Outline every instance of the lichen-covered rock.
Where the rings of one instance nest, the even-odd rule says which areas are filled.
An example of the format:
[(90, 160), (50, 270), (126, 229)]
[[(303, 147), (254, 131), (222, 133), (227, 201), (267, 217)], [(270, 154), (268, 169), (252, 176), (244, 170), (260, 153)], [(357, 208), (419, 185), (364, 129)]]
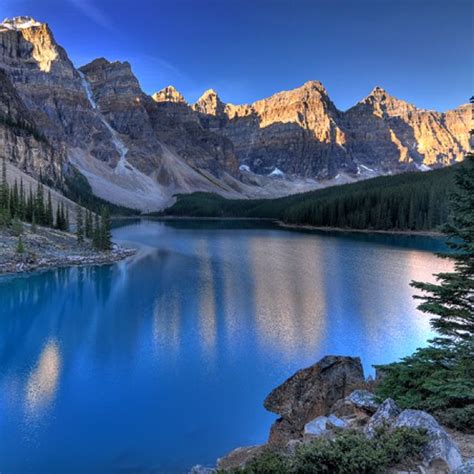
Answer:
[(434, 417), (424, 411), (407, 409), (401, 412), (392, 425), (393, 428), (406, 427), (414, 429), (422, 428), (426, 430), (428, 437), (428, 441), (423, 450), (423, 461), (426, 467), (433, 469), (437, 469), (441, 472), (446, 472), (453, 471), (461, 466), (462, 462), (461, 454), (457, 445), (443, 428), (439, 424)]
[(386, 425), (388, 426), (392, 424), (401, 412), (401, 410), (392, 398), (388, 398), (381, 404), (375, 414), (371, 417), (364, 430), (368, 437), (371, 437), (375, 434), (376, 430)]
[(326, 356), (313, 366), (300, 370), (269, 394), (265, 400), (264, 405), (266, 409), (281, 416), (274, 424), (271, 429), (269, 443), (277, 445), (284, 445), (291, 439), (295, 439), (303, 435), (304, 425), (318, 416), (329, 414), (330, 409), (336, 401), (347, 396), (352, 391), (354, 387), (364, 382), (363, 369), (359, 358), (340, 356)]

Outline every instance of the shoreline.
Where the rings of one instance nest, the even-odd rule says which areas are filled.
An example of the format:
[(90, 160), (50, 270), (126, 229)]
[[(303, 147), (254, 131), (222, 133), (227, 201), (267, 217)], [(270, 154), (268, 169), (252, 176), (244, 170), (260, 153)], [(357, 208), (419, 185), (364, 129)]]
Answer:
[[(89, 266), (111, 264), (122, 260), (135, 254), (137, 249), (124, 247), (116, 243), (112, 243), (111, 250), (101, 251), (94, 248), (90, 239), (84, 239), (83, 243), (78, 243), (75, 234), (48, 227), (38, 226), (33, 232), (31, 224), (23, 223), (21, 233), (17, 235), (9, 228), (0, 230), (0, 275), (13, 275), (47, 269), (75, 266)], [(19, 235), (22, 237), (23, 250), (18, 252)]]
[[(209, 221), (213, 220), (220, 221), (252, 221), (256, 222), (260, 221), (265, 222), (272, 222), (283, 228), (298, 230), (313, 230), (329, 232), (352, 233), (379, 234), (387, 234), (413, 236), (440, 237), (444, 236), (443, 232), (433, 231), (392, 230), (362, 229), (357, 229), (333, 227), (316, 226), (296, 224), (288, 224), (275, 218), (243, 217), (210, 217), (176, 216), (154, 216), (145, 215), (133, 217), (139, 219), (143, 218), (147, 219), (162, 220), (184, 220)], [(118, 220), (127, 219), (132, 219), (132, 217), (116, 218)]]
[(329, 232), (352, 233), (377, 234), (388, 234), (397, 235), (414, 236), (437, 237), (442, 237), (444, 234), (440, 232), (432, 231), (387, 230), (365, 229), (356, 229), (332, 227), (322, 227), (306, 225), (291, 224), (287, 224), (281, 221), (277, 220), (275, 221), (280, 227), (284, 228), (298, 230), (313, 230)]
[(97, 266), (111, 264), (121, 261), (136, 254), (136, 249), (129, 249), (116, 246), (113, 250), (96, 254), (84, 255), (79, 254), (62, 257), (50, 258), (44, 257), (37, 260), (20, 259), (16, 259), (0, 264), (0, 277), (5, 276), (11, 276), (36, 272), (37, 271), (60, 268), (87, 266)]

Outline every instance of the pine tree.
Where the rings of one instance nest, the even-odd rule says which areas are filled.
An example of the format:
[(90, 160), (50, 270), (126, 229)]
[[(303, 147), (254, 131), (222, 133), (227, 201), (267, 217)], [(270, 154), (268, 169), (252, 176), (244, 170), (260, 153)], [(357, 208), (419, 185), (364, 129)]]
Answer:
[[(431, 320), (431, 325), (441, 335), (433, 341), (439, 346), (455, 347), (459, 344), (474, 340), (474, 192), (474, 155), (468, 155), (463, 165), (455, 174), (456, 189), (450, 200), (452, 212), (452, 221), (444, 227), (444, 232), (448, 238), (447, 244), (455, 252), (443, 256), (454, 260), (454, 272), (437, 274), (437, 284), (432, 284), (414, 281), (411, 285), (429, 294), (415, 297), (424, 301), (418, 308), (423, 312), (437, 316)], [(474, 350), (473, 344), (470, 350)]]
[(45, 224), (48, 226), (52, 227), (54, 222), (53, 215), (53, 211), (51, 195), (51, 191), (49, 189), (48, 194), (48, 199), (46, 208), (45, 213)]
[(104, 205), (101, 210), (101, 218), (100, 241), (100, 250), (110, 250), (112, 245), (111, 238), (111, 231), (110, 226), (111, 228), (109, 213), (107, 208)]
[(93, 224), (92, 217), (92, 213), (90, 210), (86, 209), (85, 222), (85, 236), (89, 239), (91, 239), (93, 235), (93, 231), (92, 228)]
[(24, 252), (25, 251), (23, 242), (22, 237), (20, 234), (18, 237), (17, 247), (16, 248), (16, 252), (20, 254), (23, 254)]
[(9, 187), (7, 181), (6, 161), (3, 157), (2, 164), (2, 174), (0, 184), (0, 226), (5, 226), (9, 224), (10, 220), (9, 195)]
[(424, 301), (417, 307), (423, 312), (434, 316), (431, 320), (431, 324), (437, 335), (426, 348), (419, 349), (412, 355), (399, 362), (379, 367), (383, 374), (378, 390), (380, 396), (384, 397), (389, 396), (395, 398), (402, 406), (431, 410), (447, 425), (470, 432), (474, 431), (474, 220), (474, 156), (469, 154), (455, 175), (456, 189), (450, 199), (452, 214), (450, 223), (445, 226), (444, 231), (448, 238), (448, 245), (454, 252), (441, 257), (453, 259), (455, 271), (437, 274), (437, 283), (412, 282), (412, 286), (423, 291), (424, 295), (414, 297)]
[(22, 221), (26, 220), (26, 215), (25, 213), (26, 209), (25, 194), (23, 182), (23, 180), (21, 177), (20, 181), (19, 198), (18, 213), (19, 217)]
[(34, 207), (32, 211), (31, 226), (31, 230), (34, 234), (37, 230), (36, 212), (37, 211), (35, 211)]
[(45, 225), (45, 216), (44, 193), (44, 188), (42, 184), (38, 183), (36, 193), (34, 204), (35, 214), (36, 218), (36, 222), (41, 225)]
[[(64, 227), (64, 231), (69, 232), (70, 226), (69, 212), (69, 208), (66, 208), (65, 217)], [(63, 208), (63, 216), (64, 214), (64, 206)]]
[(11, 190), (10, 193), (10, 211), (11, 215), (13, 218), (18, 217), (19, 209), (19, 192), (18, 183), (16, 179), (15, 180), (14, 185)]
[(76, 230), (77, 242), (81, 244), (84, 240), (84, 227), (83, 214), (83, 210), (80, 204), (78, 204), (76, 208)]
[(92, 241), (93, 245), (96, 249), (100, 249), (101, 243), (101, 227), (98, 214), (96, 213), (94, 217), (93, 234)]
[(63, 230), (64, 225), (61, 210), (61, 206), (59, 203), (56, 208), (56, 215), (55, 224), (55, 228), (59, 230)]

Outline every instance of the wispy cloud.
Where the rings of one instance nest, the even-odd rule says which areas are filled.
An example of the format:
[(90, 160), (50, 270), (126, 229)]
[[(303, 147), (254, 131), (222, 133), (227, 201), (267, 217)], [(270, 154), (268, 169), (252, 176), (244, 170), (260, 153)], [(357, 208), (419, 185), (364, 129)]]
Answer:
[(114, 27), (111, 21), (111, 19), (89, 0), (68, 0), (70, 4), (71, 4), (83, 13), (87, 17), (98, 25), (111, 31), (113, 31)]

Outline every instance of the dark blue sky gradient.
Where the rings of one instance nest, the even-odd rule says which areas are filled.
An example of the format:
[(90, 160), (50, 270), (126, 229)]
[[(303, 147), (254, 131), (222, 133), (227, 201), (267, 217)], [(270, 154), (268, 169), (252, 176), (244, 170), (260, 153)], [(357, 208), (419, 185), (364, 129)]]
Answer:
[(224, 101), (236, 103), (251, 102), (281, 90), (295, 88), (310, 79), (321, 80), (338, 108), (347, 109), (368, 94), (377, 84), (392, 94), (424, 108), (447, 110), (467, 101), (473, 92), (474, 0), (364, 0), (219, 0), (0, 0), (0, 17), (30, 15), (41, 21), (49, 23), (58, 42), (65, 47), (74, 63), (79, 66), (99, 56), (112, 60), (128, 60), (146, 93), (151, 93), (171, 83), (191, 102), (195, 101), (205, 89), (215, 88)]

